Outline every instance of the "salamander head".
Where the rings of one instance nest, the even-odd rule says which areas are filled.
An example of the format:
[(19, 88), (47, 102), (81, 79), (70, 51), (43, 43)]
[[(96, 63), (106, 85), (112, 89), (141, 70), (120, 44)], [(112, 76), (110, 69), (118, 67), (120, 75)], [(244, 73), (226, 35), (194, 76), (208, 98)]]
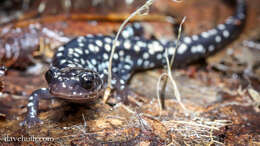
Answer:
[(92, 100), (98, 98), (103, 92), (103, 82), (100, 76), (97, 72), (90, 70), (79, 68), (71, 67), (67, 67), (62, 69), (54, 68), (56, 67), (52, 67), (46, 72), (45, 77), (49, 85), (50, 91), (52, 95), (62, 99), (69, 100), (72, 102), (79, 102)]

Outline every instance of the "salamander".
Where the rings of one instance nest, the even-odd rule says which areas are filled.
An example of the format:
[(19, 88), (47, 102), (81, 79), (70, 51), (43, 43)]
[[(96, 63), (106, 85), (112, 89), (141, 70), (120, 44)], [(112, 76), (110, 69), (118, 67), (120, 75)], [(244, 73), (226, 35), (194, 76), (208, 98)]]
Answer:
[[(35, 91), (31, 94), (27, 107), (27, 116), (21, 125), (31, 126), (42, 121), (37, 116), (39, 99), (51, 99), (53, 98), (65, 100), (69, 102), (83, 103), (87, 103), (95, 100), (102, 95), (107, 82), (108, 66), (110, 53), (114, 36), (94, 35), (79, 36), (66, 44), (58, 47), (49, 69), (46, 73), (45, 77), (48, 83), (48, 88), (42, 88)], [(127, 94), (127, 82), (132, 74), (137, 70), (141, 70), (162, 67), (165, 62), (164, 54), (167, 49), (169, 53), (169, 57), (173, 56), (173, 51), (176, 46), (176, 41), (171, 40), (162, 43), (161, 41), (154, 39), (147, 39), (141, 36), (142, 28), (137, 22), (126, 28), (126, 29), (116, 43), (116, 50), (113, 57), (112, 74), (112, 84), (117, 94), (122, 98)], [(180, 41), (180, 45), (177, 49), (174, 64), (186, 64), (191, 62), (208, 56), (224, 48), (224, 46), (232, 41), (241, 31), (246, 18), (246, 5), (244, 0), (237, 0), (236, 9), (234, 15), (226, 19), (225, 23), (217, 25), (216, 28), (203, 32), (197, 35), (187, 36), (183, 37)]]

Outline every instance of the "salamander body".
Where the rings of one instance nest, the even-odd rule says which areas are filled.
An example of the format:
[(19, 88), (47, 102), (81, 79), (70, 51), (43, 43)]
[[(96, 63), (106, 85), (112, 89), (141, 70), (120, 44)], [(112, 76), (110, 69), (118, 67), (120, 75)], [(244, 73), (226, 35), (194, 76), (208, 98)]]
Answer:
[[(111, 49), (114, 38), (113, 36), (95, 35), (79, 36), (68, 43), (58, 48), (51, 65), (45, 76), (49, 86), (48, 88), (42, 88), (35, 91), (32, 94), (29, 98), (28, 109), (28, 113), (25, 120), (21, 125), (33, 125), (40, 122), (37, 115), (39, 99), (43, 98), (47, 99), (56, 98), (65, 100), (71, 102), (78, 102), (82, 103), (92, 101), (96, 99), (103, 93), (107, 80), (107, 76), (108, 72), (107, 68)], [(113, 75), (112, 84), (118, 94), (119, 95), (124, 96), (127, 92), (126, 84), (133, 72), (137, 70), (141, 70), (159, 67), (163, 67), (165, 60), (164, 55), (166, 50), (168, 50), (170, 58), (173, 54), (173, 51), (176, 46), (176, 41), (169, 41), (162, 43), (161, 41), (154, 39), (146, 39), (141, 36), (142, 28), (139, 24), (135, 23), (125, 29), (115, 45), (117, 45), (115, 53), (113, 57), (112, 73)], [(180, 45), (177, 50), (174, 63), (183, 65), (208, 56), (223, 48), (227, 44), (231, 42), (240, 33), (246, 17), (246, 8), (244, 0), (237, 0), (237, 4), (235, 14), (227, 19), (224, 24), (220, 24), (215, 28), (201, 33), (201, 34), (183, 37), (180, 41)]]

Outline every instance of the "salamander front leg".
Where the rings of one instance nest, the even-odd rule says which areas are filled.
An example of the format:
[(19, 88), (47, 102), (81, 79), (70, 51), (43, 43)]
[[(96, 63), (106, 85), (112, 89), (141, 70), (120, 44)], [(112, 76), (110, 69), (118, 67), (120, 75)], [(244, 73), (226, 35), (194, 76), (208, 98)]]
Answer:
[(53, 97), (50, 93), (48, 89), (46, 88), (42, 88), (33, 92), (29, 98), (27, 106), (27, 113), (26, 117), (24, 121), (20, 123), (20, 126), (26, 126), (30, 128), (38, 123), (42, 124), (43, 122), (39, 119), (37, 115), (39, 102), (39, 99), (52, 99)]

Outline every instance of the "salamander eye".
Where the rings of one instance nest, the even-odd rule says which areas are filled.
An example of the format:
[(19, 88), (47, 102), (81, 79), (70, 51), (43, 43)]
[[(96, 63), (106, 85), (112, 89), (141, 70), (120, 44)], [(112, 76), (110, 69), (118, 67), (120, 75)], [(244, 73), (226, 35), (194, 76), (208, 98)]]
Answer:
[(45, 74), (45, 78), (49, 84), (51, 82), (54, 76), (54, 72), (52, 70), (48, 70)]
[(88, 90), (92, 89), (93, 87), (94, 89), (94, 76), (92, 75), (88, 75), (86, 76), (85, 76), (80, 79), (81, 85), (82, 87)]

